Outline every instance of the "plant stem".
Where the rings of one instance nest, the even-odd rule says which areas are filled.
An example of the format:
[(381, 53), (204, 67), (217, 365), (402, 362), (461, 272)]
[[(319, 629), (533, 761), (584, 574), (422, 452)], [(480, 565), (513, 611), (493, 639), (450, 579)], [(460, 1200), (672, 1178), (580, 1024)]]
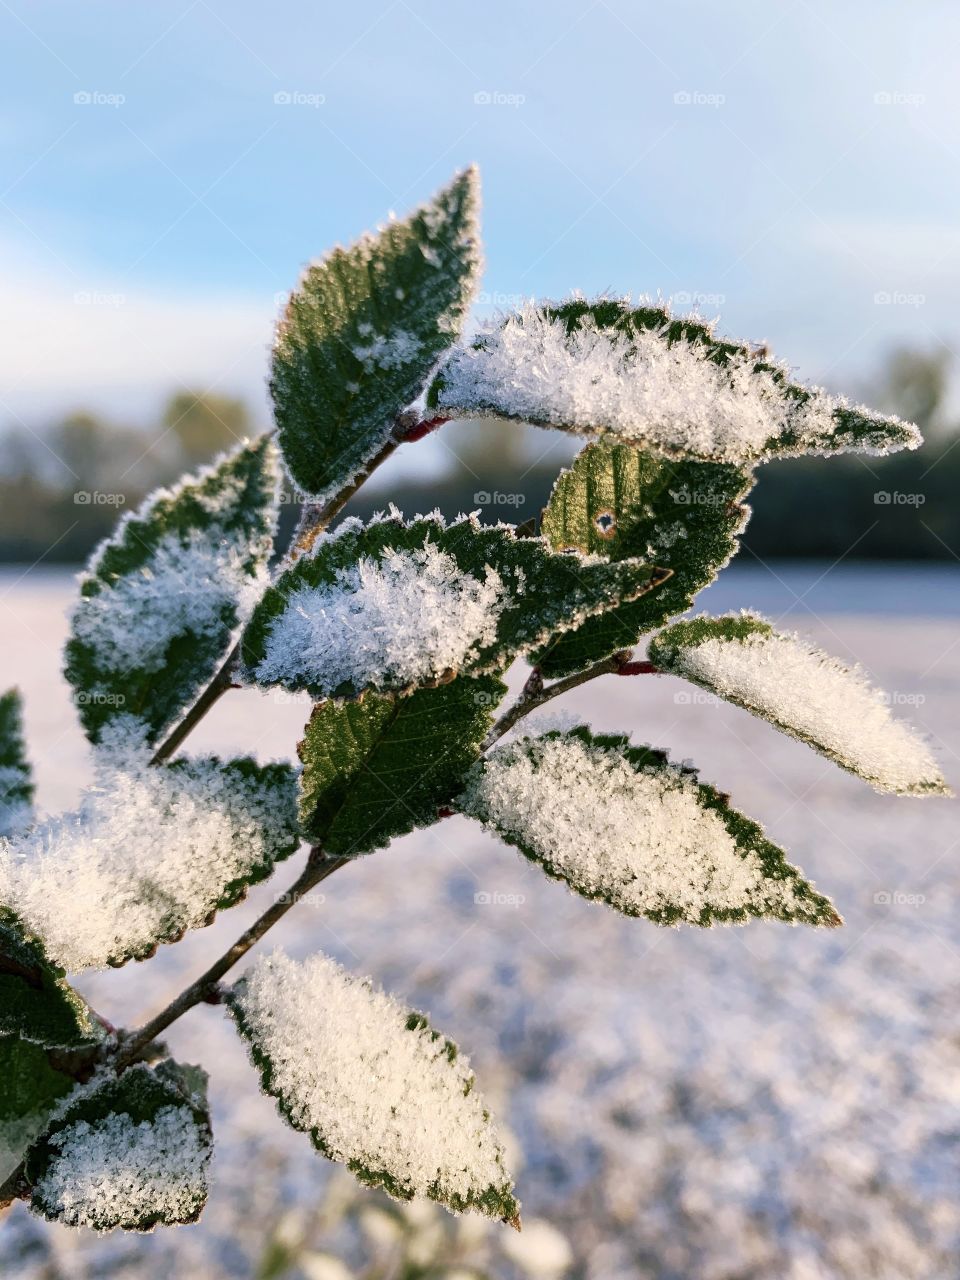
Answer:
[(239, 643), (232, 649), (212, 679), (180, 722), (157, 748), (150, 761), (150, 765), (157, 765), (169, 759), (194, 728), (224, 693), (233, 686), (231, 673), (239, 652)]
[(272, 905), (197, 979), (151, 1020), (123, 1040), (113, 1062), (117, 1068), (129, 1065), (167, 1028), (192, 1007), (207, 1000), (221, 978), (239, 960), (281, 919), (300, 898), (352, 859), (342, 857), (330, 859), (314, 847), (302, 873), (286, 893), (278, 895)]
[(493, 725), (485, 738), (481, 751), (485, 752), (504, 736), (519, 720), (558, 696), (599, 676), (610, 674), (619, 675), (656, 674), (658, 669), (651, 663), (644, 661), (632, 662), (630, 651), (621, 651), (580, 672), (544, 686), (539, 670), (535, 667), (515, 703), (504, 712)]

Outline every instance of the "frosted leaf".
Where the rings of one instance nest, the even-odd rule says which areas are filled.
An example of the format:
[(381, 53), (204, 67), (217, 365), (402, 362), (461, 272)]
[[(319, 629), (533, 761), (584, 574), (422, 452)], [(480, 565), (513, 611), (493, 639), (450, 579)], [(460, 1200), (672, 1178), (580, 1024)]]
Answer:
[(316, 502), (323, 503), (353, 480), (389, 440), (399, 412), (419, 396), (438, 358), (459, 333), (480, 273), (479, 176), (473, 167), (460, 173), (427, 204), (405, 219), (394, 221), (346, 248), (337, 248), (309, 268), (290, 299), (278, 328), (272, 362), (271, 389), (282, 450), (295, 483)]
[(355, 856), (383, 846), (393, 838), (437, 821), (439, 807), (448, 806), (462, 783), (463, 774), (476, 758), (507, 687), (494, 676), (462, 677), (434, 688), (423, 688), (405, 696), (367, 694), (361, 699), (340, 703), (328, 699), (315, 707), (298, 750), (303, 764), (300, 779), (300, 821), (304, 838), (335, 856)]
[(222, 762), (215, 757), (181, 760), (167, 766), (150, 768), (142, 761), (101, 752), (97, 761), (98, 777), (76, 812), (48, 819), (23, 836), (0, 844), (0, 896), (42, 941), (50, 958), (69, 971), (103, 967), (152, 954), (158, 943), (175, 940), (187, 929), (208, 924), (214, 913), (239, 901), (249, 885), (262, 879), (298, 846), (294, 774), (287, 765), (259, 766), (249, 758)]
[(75, 1047), (99, 1038), (99, 1027), (92, 1019), (85, 1001), (65, 982), (63, 970), (50, 962), (40, 940), (30, 934), (12, 912), (0, 906), (0, 1037), (15, 1036), (46, 1046)]
[(138, 510), (123, 517), (113, 535), (98, 547), (80, 581), (80, 598), (72, 614), (65, 669), (84, 728), (93, 742), (100, 742), (107, 726), (121, 716), (139, 718), (151, 742), (160, 737), (211, 679), (267, 583), (266, 564), (271, 553), (277, 508), (278, 453), (270, 438), (264, 436), (231, 452), (171, 489), (157, 490)]
[(17, 690), (11, 689), (0, 696), (0, 837), (11, 835), (29, 826), (33, 819), (33, 788), (31, 771), (27, 758), (23, 735), (21, 698)]
[(618, 561), (637, 557), (672, 571), (670, 578), (656, 591), (584, 622), (580, 627), (557, 636), (530, 658), (545, 678), (561, 677), (585, 668), (618, 651), (632, 648), (643, 633), (688, 610), (697, 592), (710, 583), (734, 555), (751, 510), (742, 501), (754, 483), (751, 472), (728, 464), (666, 459), (608, 438), (587, 446), (557, 480), (542, 518), (542, 534), (554, 550), (573, 549)]
[(895, 417), (885, 417), (818, 388), (792, 384), (787, 366), (772, 362), (764, 351), (715, 338), (712, 327), (695, 317), (674, 318), (665, 305), (631, 306), (625, 301), (603, 298), (592, 302), (528, 303), (518, 312), (488, 324), (471, 344), (457, 347), (430, 390), (429, 403), (449, 415), (505, 417), (592, 435), (607, 434), (669, 455), (735, 463), (766, 460), (774, 456), (855, 451), (880, 454), (920, 446), (918, 428)]
[(461, 571), (453, 557), (430, 543), (410, 552), (386, 549), (380, 561), (364, 556), (353, 566), (338, 571), (330, 587), (301, 587), (290, 593), (282, 620), (272, 628), (255, 675), (260, 684), (289, 684), (322, 672), (326, 688), (423, 684), (476, 659), (480, 648), (495, 641), (498, 618), (507, 597), (504, 584), (497, 572), (485, 565), (481, 578)]
[(0, 1039), (0, 1211), (8, 1204), (17, 1190), (15, 1180), (3, 1186), (19, 1168), (29, 1147), (46, 1125), (59, 1100), (72, 1091), (76, 1081), (50, 1063), (50, 1049), (30, 1040), (25, 1040), (13, 1035), (2, 1035)]
[(670, 763), (665, 754), (647, 747), (633, 747), (625, 736), (595, 736), (584, 726), (571, 731), (524, 737), (499, 746), (473, 768), (457, 807), (479, 820), (582, 896), (603, 901), (629, 916), (644, 916), (660, 925), (745, 923), (750, 917), (773, 917), (793, 924), (836, 925), (841, 921), (830, 901), (815, 891), (756, 824), (728, 806), (726, 799), (712, 787), (698, 782), (693, 770)]
[(537, 538), (518, 539), (510, 526), (483, 527), (473, 516), (447, 525), (437, 514), (407, 523), (394, 511), (367, 524), (347, 520), (335, 534), (318, 538), (311, 553), (300, 557), (265, 594), (242, 637), (241, 653), (248, 676), (258, 683), (308, 691), (316, 698), (357, 696), (365, 690), (400, 691), (450, 680), (459, 670), (473, 675), (499, 672), (519, 653), (595, 614), (640, 597), (670, 576), (636, 559), (622, 564), (607, 563), (601, 557), (556, 554)]
[(281, 1111), (294, 1128), (308, 1132), (320, 1153), (345, 1165), (366, 1185), (379, 1186), (399, 1200), (428, 1197), (459, 1213), (470, 1208), (503, 1220), (515, 1220), (519, 1207), (503, 1163), (502, 1149), (468, 1064), (455, 1045), (430, 1028), (427, 1019), (319, 953), (299, 964), (279, 950), (257, 962), (234, 987), (229, 1004), (241, 1034), (250, 1042), (252, 1060), (260, 1070), (264, 1089), (277, 1099)]
[(177, 1225), (197, 1220), (207, 1197), (207, 1172), (212, 1146), (204, 1097), (189, 1089), (204, 1073), (167, 1062), (154, 1069), (139, 1064), (117, 1078), (105, 1073), (73, 1092), (59, 1108), (47, 1132), (26, 1159), (26, 1174), (32, 1189), (31, 1208), (40, 1215), (73, 1227), (86, 1227), (101, 1232), (117, 1229), (149, 1231), (158, 1225)]
[(766, 619), (746, 613), (715, 618), (701, 617), (669, 627), (651, 641), (648, 654), (657, 667), (688, 679), (765, 719), (872, 784), (877, 791), (909, 795), (946, 794), (950, 793), (928, 746), (912, 727), (891, 715), (885, 695), (871, 684), (861, 667), (849, 667), (794, 634), (777, 633)]

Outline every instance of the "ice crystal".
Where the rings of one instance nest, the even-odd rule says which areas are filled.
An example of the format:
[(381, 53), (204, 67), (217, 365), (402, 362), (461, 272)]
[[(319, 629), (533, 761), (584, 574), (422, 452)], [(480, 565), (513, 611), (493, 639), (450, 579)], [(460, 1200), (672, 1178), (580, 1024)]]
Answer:
[(690, 771), (650, 752), (648, 764), (634, 764), (623, 748), (624, 740), (591, 740), (585, 731), (522, 738), (500, 746), (474, 768), (458, 807), (497, 831), (585, 897), (602, 899), (630, 915), (645, 915), (661, 923), (704, 923), (742, 921), (749, 914), (815, 922), (825, 917), (825, 899), (805, 896), (794, 870), (784, 863), (782, 873), (771, 877), (758, 849), (760, 830), (751, 823), (750, 839), (738, 839), (716, 808), (706, 807), (703, 791)]
[(488, 565), (482, 579), (460, 570), (453, 557), (429, 542), (420, 549), (401, 551), (386, 548), (380, 561), (364, 556), (355, 565), (339, 570), (333, 584), (316, 587), (300, 586), (290, 596), (285, 610), (272, 625), (255, 676), (260, 683), (293, 683), (304, 678), (333, 689), (346, 682), (359, 688), (399, 683), (422, 683), (459, 668), (482, 647), (496, 640), (498, 616), (507, 598), (502, 578)]
[(107, 1223), (133, 1227), (147, 1219), (182, 1222), (193, 1219), (206, 1198), (206, 1173), (211, 1151), (190, 1107), (172, 1105), (160, 1108), (151, 1120), (136, 1122), (129, 1114), (113, 1112), (94, 1124), (80, 1119), (50, 1136), (49, 1144), (57, 1150), (35, 1190), (49, 1215), (72, 1226), (100, 1229)]
[[(760, 359), (752, 349), (725, 344), (721, 361), (709, 326), (691, 320), (698, 337), (676, 337), (668, 310), (662, 309), (654, 327), (600, 325), (584, 303), (573, 325), (567, 312), (574, 304), (529, 304), (513, 315), (487, 323), (471, 346), (458, 347), (443, 368), (436, 404), (445, 411), (510, 417), (592, 434), (606, 433), (669, 453), (732, 462), (760, 460), (778, 453), (803, 453), (852, 448), (878, 453), (922, 443), (918, 430), (894, 417), (883, 418), (813, 386), (787, 393), (787, 368)], [(847, 414), (870, 420), (869, 429), (846, 429), (842, 418)], [(617, 309), (618, 304), (603, 300), (598, 305)], [(618, 321), (630, 314), (625, 304)]]
[(236, 986), (231, 1004), (243, 1032), (251, 1041), (254, 1058), (264, 1071), (264, 1082), (294, 1127), (311, 1132), (319, 1149), (331, 1159), (345, 1162), (362, 1179), (403, 1199), (426, 1195), (456, 1210), (477, 1208), (494, 1216), (514, 1216), (516, 1209), (499, 1142), (466, 1060), (452, 1043), (430, 1029), (427, 1020), (319, 953), (298, 964), (279, 950), (257, 962)]
[[(765, 718), (871, 783), (878, 791), (916, 795), (947, 791), (944, 781), (928, 745), (911, 726), (891, 715), (887, 695), (872, 685), (860, 666), (849, 667), (795, 634), (776, 633), (764, 619), (750, 613), (735, 619), (696, 619), (667, 630), (652, 643), (650, 651), (654, 661)], [(727, 622), (736, 629), (728, 634), (712, 634)]]
[(256, 877), (294, 846), (295, 799), (292, 775), (267, 782), (248, 761), (226, 768), (216, 757), (183, 761), (175, 767), (149, 768), (128, 754), (98, 753), (98, 777), (76, 812), (47, 819), (25, 834), (0, 843), (0, 896), (42, 940), (51, 959), (71, 971), (96, 968), (149, 953), (156, 943), (177, 937), (184, 929), (202, 925), (220, 904), (227, 906), (245, 880)]

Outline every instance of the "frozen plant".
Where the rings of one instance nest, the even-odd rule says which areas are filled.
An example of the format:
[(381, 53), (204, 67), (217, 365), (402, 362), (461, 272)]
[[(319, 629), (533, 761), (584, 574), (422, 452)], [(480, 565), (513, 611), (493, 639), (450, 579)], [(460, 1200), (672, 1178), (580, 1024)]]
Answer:
[[(772, 457), (918, 447), (916, 428), (798, 383), (761, 348), (722, 339), (697, 316), (675, 317), (664, 303), (610, 298), (532, 303), (462, 338), (480, 267), (477, 172), (467, 169), (423, 208), (311, 266), (290, 298), (275, 336), (271, 384), (277, 430), (240, 447), (123, 518), (82, 575), (64, 665), (93, 755), (95, 781), (74, 813), (37, 818), (15, 691), (0, 698), (0, 1181), (5, 1202), (20, 1197), (44, 1218), (103, 1231), (193, 1222), (204, 1206), (212, 1141), (204, 1070), (165, 1058), (158, 1036), (196, 1005), (222, 1006), (246, 1044), (261, 1086), (321, 1154), (399, 1201), (425, 1200), (520, 1226), (519, 1206), (499, 1135), (464, 1053), (424, 1016), (320, 953), (298, 963), (276, 949), (231, 982), (226, 975), (300, 899), (339, 869), (455, 812), (480, 822), (578, 895), (658, 926), (748, 925), (757, 918), (824, 928), (842, 924), (838, 910), (730, 798), (658, 745), (593, 733), (586, 724), (525, 734), (519, 722), (544, 704), (593, 678), (667, 675), (699, 685), (765, 719), (883, 791), (918, 796), (947, 791), (925, 740), (896, 718), (865, 676), (752, 614), (676, 621), (735, 554), (757, 466)], [(591, 437), (571, 467), (560, 474), (537, 529), (388, 511), (365, 523), (339, 513), (383, 460), (459, 414), (522, 421)], [(72, 988), (67, 973), (143, 960), (239, 901), (304, 842), (310, 849), (299, 877), (220, 959), (142, 1027), (118, 1031)], [(293, 764), (182, 755), (186, 737), (221, 695), (243, 684), (308, 692), (315, 701)], [(304, 498), (301, 525), (272, 570), (278, 485), (284, 469)], [(507, 701), (506, 671), (519, 659), (532, 668), (518, 697)], [(562, 1269), (563, 1242), (539, 1243)]]

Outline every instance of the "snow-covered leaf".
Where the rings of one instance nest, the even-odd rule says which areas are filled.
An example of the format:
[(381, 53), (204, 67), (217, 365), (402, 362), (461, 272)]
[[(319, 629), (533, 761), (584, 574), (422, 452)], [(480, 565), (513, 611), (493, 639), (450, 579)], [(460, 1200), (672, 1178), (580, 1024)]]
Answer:
[(265, 566), (271, 552), (277, 506), (278, 454), (272, 441), (265, 436), (226, 455), (169, 490), (158, 490), (138, 510), (124, 517), (113, 535), (99, 546), (81, 580), (81, 597), (73, 612), (65, 669), (88, 738), (98, 743), (105, 725), (121, 714), (139, 718), (153, 741), (174, 722), (213, 675), (266, 583)]
[(729, 464), (663, 459), (634, 447), (605, 440), (586, 446), (570, 468), (560, 474), (543, 515), (542, 534), (554, 550), (574, 549), (585, 554), (599, 554), (616, 561), (635, 557), (672, 570), (672, 576), (655, 592), (591, 618), (575, 629), (555, 638), (531, 659), (546, 677), (564, 676), (586, 667), (619, 650), (633, 648), (640, 636), (689, 608), (697, 592), (712, 581), (737, 550), (737, 537), (749, 519), (750, 509), (740, 503), (754, 483), (751, 473)]
[(496, 676), (459, 677), (445, 685), (417, 690), (408, 695), (365, 695), (362, 699), (341, 703), (326, 701), (316, 706), (299, 749), (302, 761), (300, 815), (304, 837), (336, 857), (358, 855), (386, 845), (393, 838), (436, 821), (438, 808), (447, 805), (460, 787), (467, 768), (473, 763), (492, 721), (492, 711), (507, 690)]
[(481, 268), (478, 224), (479, 176), (473, 167), (461, 173), (433, 199), (404, 220), (394, 221), (346, 249), (337, 248), (309, 268), (290, 298), (277, 332), (273, 357), (271, 387), (282, 450), (292, 476), (301, 489), (320, 502), (329, 498), (360, 472), (388, 440), (398, 412), (419, 395), (438, 357), (457, 338)]
[(14, 1036), (0, 1036), (0, 1209), (16, 1193), (17, 1187), (4, 1185), (18, 1169), (30, 1145), (45, 1127), (58, 1101), (75, 1087), (75, 1079), (52, 1064), (50, 1050), (42, 1045)]
[(101, 1074), (79, 1088), (60, 1106), (46, 1131), (30, 1151), (24, 1164), (34, 1212), (51, 1220), (102, 1232), (118, 1229), (148, 1231), (159, 1225), (176, 1225), (197, 1221), (207, 1198), (207, 1168), (213, 1146), (205, 1095), (205, 1074), (198, 1069), (182, 1067), (168, 1060), (154, 1068), (139, 1063), (120, 1075)]
[(312, 553), (297, 560), (264, 595), (241, 639), (241, 653), (249, 676), (258, 683), (308, 691), (315, 697), (354, 697), (365, 690), (396, 691), (445, 682), (459, 671), (476, 675), (501, 672), (518, 653), (541, 644), (555, 632), (574, 627), (593, 614), (637, 598), (666, 579), (667, 573), (635, 560), (609, 564), (598, 557), (553, 553), (541, 538), (518, 539), (510, 526), (483, 527), (473, 516), (446, 525), (439, 516), (421, 517), (408, 524), (395, 512), (364, 525), (356, 520), (344, 521), (336, 533), (318, 540)]
[(186, 929), (208, 924), (218, 910), (232, 905), (298, 847), (295, 774), (288, 764), (259, 765), (246, 757), (223, 762), (216, 757), (176, 760), (171, 765), (149, 768), (140, 758), (118, 758), (99, 752), (97, 783), (85, 793), (78, 811), (47, 820), (15, 840), (0, 843), (0, 897), (43, 942), (48, 955), (70, 972), (149, 957), (158, 944), (177, 940)]
[(33, 817), (33, 789), (31, 769), (27, 759), (23, 733), (21, 697), (15, 688), (0, 695), (0, 837), (11, 835), (29, 825)]
[(294, 1128), (309, 1133), (317, 1150), (332, 1160), (344, 1163), (359, 1180), (404, 1201), (425, 1196), (458, 1213), (470, 1209), (507, 1221), (516, 1221), (519, 1209), (494, 1126), (475, 1087), (475, 1077), (455, 1044), (430, 1027), (428, 1020), (319, 953), (299, 964), (278, 951), (257, 961), (232, 990), (228, 1003), (240, 1032), (247, 1041), (265, 1091), (277, 1099), (282, 1114)]
[(700, 617), (668, 627), (649, 642), (648, 655), (658, 668), (676, 674), (763, 718), (873, 785), (877, 791), (909, 795), (950, 794), (928, 745), (912, 727), (891, 715), (888, 700), (859, 667), (848, 667), (795, 634), (778, 633), (764, 618), (747, 612), (714, 618)]
[(26, 931), (13, 913), (0, 906), (0, 1036), (15, 1035), (46, 1046), (75, 1047), (99, 1037), (98, 1025), (91, 1019), (86, 1002), (64, 981), (64, 970), (49, 962), (41, 942)]
[(760, 826), (729, 806), (727, 797), (700, 781), (690, 767), (672, 764), (661, 750), (631, 745), (626, 736), (594, 735), (585, 727), (507, 741), (474, 766), (458, 807), (484, 824), (583, 897), (603, 901), (629, 916), (644, 916), (660, 925), (740, 924), (752, 917), (771, 917), (791, 923), (832, 926), (842, 923), (834, 907), (787, 861), (784, 852), (766, 838)]
[(448, 415), (504, 417), (591, 435), (609, 434), (671, 456), (740, 463), (782, 456), (853, 451), (882, 454), (921, 444), (918, 428), (895, 417), (883, 416), (815, 387), (792, 383), (789, 368), (770, 359), (765, 350), (716, 338), (711, 325), (695, 317), (675, 318), (664, 304), (632, 306), (626, 301), (603, 299), (534, 304), (489, 325), (470, 344), (457, 347), (431, 386), (427, 402)]

